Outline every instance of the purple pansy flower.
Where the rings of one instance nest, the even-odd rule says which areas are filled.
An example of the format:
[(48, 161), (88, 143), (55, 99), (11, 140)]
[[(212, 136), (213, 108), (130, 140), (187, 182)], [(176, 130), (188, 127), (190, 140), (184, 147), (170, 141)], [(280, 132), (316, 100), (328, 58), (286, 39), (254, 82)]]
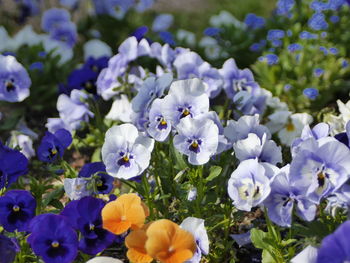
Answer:
[(242, 90), (246, 90), (250, 92), (254, 90), (259, 88), (258, 84), (255, 81), (252, 72), (248, 69), (241, 70), (237, 68), (235, 60), (231, 58), (226, 61), (223, 65), (222, 69), (218, 70), (223, 78), (224, 82), (223, 87), (228, 97), (232, 99), (237, 92)]
[(8, 238), (7, 236), (0, 234), (0, 249), (1, 259), (3, 263), (11, 263), (15, 261), (16, 253), (20, 250), (18, 245), (15, 239), (13, 238)]
[(28, 171), (28, 161), (26, 157), (20, 152), (16, 150), (9, 148), (5, 146), (0, 142), (0, 189), (5, 188), (3, 187), (8, 187), (17, 180), (19, 176), (26, 174)]
[(60, 8), (52, 8), (50, 9), (45, 11), (42, 17), (41, 24), (41, 26), (44, 31), (48, 33), (50, 32), (60, 24), (63, 23), (70, 22), (70, 14), (67, 10)]
[(350, 245), (349, 241), (350, 229), (350, 221), (348, 220), (342, 224), (337, 228), (335, 232), (325, 237), (322, 241), (321, 247), (319, 248), (316, 263), (342, 262), (346, 262), (350, 261)]
[(77, 234), (73, 229), (70, 224), (64, 216), (49, 214), (42, 214), (33, 219), (30, 224), (30, 230), (31, 234), (27, 240), (36, 255), (42, 257), (43, 261), (47, 263), (70, 263), (75, 259), (78, 253), (78, 238)]
[(27, 72), (23, 66), (17, 61), (15, 57), (11, 56), (6, 56), (0, 55), (0, 100), (11, 102), (18, 102), (22, 101), (29, 96), (29, 88), (31, 84), (31, 80)]
[(149, 111), (149, 122), (147, 126), (147, 131), (149, 135), (157, 141), (165, 141), (170, 133), (172, 127), (170, 123), (166, 120), (161, 111), (162, 101), (159, 99), (155, 99), (157, 100), (154, 100), (151, 107)]
[(66, 123), (68, 123), (71, 129), (75, 130), (80, 128), (82, 122), (88, 122), (90, 118), (94, 117), (94, 113), (90, 112), (88, 104), (84, 100), (88, 100), (88, 95), (82, 91), (78, 90), (72, 90), (69, 98), (66, 94), (62, 94), (58, 97), (57, 104), (57, 109), (59, 112), (60, 118)]
[(54, 134), (52, 133), (47, 131), (41, 141), (41, 143), (38, 148), (37, 155), (39, 159), (40, 160), (44, 162), (49, 162), (49, 163), (53, 162), (59, 158), (57, 156), (62, 157), (64, 153), (64, 151), (72, 142), (72, 138), (71, 133), (64, 129), (58, 129)]
[(77, 201), (73, 201), (68, 204), (61, 213), (61, 215), (66, 217), (74, 229), (79, 230), (82, 236), (79, 242), (79, 249), (84, 253), (91, 255), (95, 255), (101, 252), (113, 243), (116, 237), (115, 235), (104, 229), (103, 230), (103, 225), (101, 213), (102, 208), (105, 206), (105, 202), (100, 199), (92, 197), (85, 197)]
[(35, 215), (36, 201), (29, 191), (22, 190), (10, 190), (5, 195), (0, 197), (0, 222), (6, 231), (13, 232), (16, 230), (19, 231), (26, 231), (28, 225), (30, 221)]
[(84, 165), (80, 171), (78, 177), (90, 178), (94, 176), (96, 177), (95, 183), (96, 189), (98, 194), (109, 194), (111, 191), (113, 187), (114, 178), (107, 174), (106, 172), (106, 168), (103, 162), (92, 162), (94, 163), (89, 163)]
[(312, 201), (319, 202), (322, 197), (326, 197), (333, 193), (343, 185), (349, 179), (350, 161), (350, 150), (345, 145), (333, 138), (329, 137), (325, 137), (317, 140), (311, 138), (305, 141), (299, 146), (299, 150), (294, 157), (292, 161), (290, 170), (291, 178), (297, 187), (304, 190)]
[(298, 215), (305, 220), (309, 221), (313, 220), (316, 214), (316, 204), (308, 199), (303, 191), (294, 186), (290, 178), (289, 173), (289, 164), (281, 169), (279, 173), (272, 179), (271, 185), (271, 192), (268, 198), (264, 201), (264, 205), (268, 208), (268, 215), (271, 220), (275, 223), (281, 226), (286, 226), (290, 227), (292, 222), (292, 216), (293, 210), (295, 207), (297, 215)]

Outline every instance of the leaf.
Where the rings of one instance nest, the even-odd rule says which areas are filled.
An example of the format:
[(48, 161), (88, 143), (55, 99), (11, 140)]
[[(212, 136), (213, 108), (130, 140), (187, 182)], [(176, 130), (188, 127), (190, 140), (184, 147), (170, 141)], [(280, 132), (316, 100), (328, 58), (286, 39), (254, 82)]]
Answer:
[(275, 260), (267, 250), (263, 250), (262, 255), (262, 263), (273, 263), (277, 262)]
[(265, 232), (261, 230), (254, 228), (252, 228), (250, 234), (251, 240), (253, 244), (256, 248), (263, 249), (269, 249), (270, 245), (269, 246), (266, 242), (266, 239), (268, 239), (268, 233)]
[(211, 181), (218, 176), (219, 176), (222, 170), (223, 169), (219, 166), (214, 166), (210, 167), (210, 173), (209, 175), (206, 179), (206, 181), (209, 181), (207, 182)]
[(101, 160), (101, 148), (97, 148), (94, 152), (91, 159), (91, 162), (100, 162)]
[[(50, 204), (54, 206), (53, 204), (52, 203), (61, 198), (64, 194), (64, 187), (62, 186), (52, 191), (44, 198), (43, 203), (43, 207), (44, 207)], [(55, 206), (57, 209), (58, 207)], [(57, 202), (56, 203), (57, 205)]]

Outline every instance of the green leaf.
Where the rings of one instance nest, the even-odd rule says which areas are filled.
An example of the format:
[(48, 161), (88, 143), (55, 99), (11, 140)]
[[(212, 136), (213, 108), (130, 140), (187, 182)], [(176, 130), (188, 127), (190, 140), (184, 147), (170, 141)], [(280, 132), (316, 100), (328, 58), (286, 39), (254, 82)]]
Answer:
[(265, 232), (261, 230), (254, 228), (252, 228), (250, 234), (251, 240), (253, 244), (256, 248), (263, 249), (269, 249), (270, 247), (270, 246), (267, 242), (266, 244), (266, 239), (268, 239), (268, 233)]
[(222, 170), (223, 169), (219, 166), (214, 166), (210, 167), (210, 173), (209, 175), (206, 179), (206, 181), (209, 181), (207, 182), (211, 181), (218, 176), (219, 176)]
[(94, 152), (91, 159), (91, 162), (100, 162), (101, 160), (101, 148), (97, 148)]
[(262, 255), (262, 263), (276, 263), (275, 259), (271, 256), (270, 252), (266, 251), (268, 250), (263, 250)]
[[(52, 191), (44, 198), (43, 203), (43, 207), (44, 207), (50, 204), (57, 208), (59, 207), (57, 207), (52, 204), (56, 202), (54, 201), (57, 200), (61, 198), (64, 194), (64, 187), (62, 186)], [(56, 203), (57, 205), (57, 202)]]

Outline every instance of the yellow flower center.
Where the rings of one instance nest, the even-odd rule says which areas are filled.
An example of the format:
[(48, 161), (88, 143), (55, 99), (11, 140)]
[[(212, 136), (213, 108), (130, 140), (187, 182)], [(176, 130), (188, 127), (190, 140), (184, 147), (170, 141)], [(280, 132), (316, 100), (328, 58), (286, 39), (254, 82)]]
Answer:
[(128, 156), (124, 156), (123, 159), (124, 162), (128, 162), (129, 161), (129, 157)]
[(289, 122), (286, 127), (286, 130), (290, 132), (291, 132), (295, 130), (295, 126), (290, 122)]
[(188, 116), (190, 113), (191, 112), (187, 109), (185, 109), (182, 114), (184, 116)]
[(59, 242), (55, 241), (54, 240), (51, 244), (52, 247), (55, 248), (59, 247)]
[(13, 206), (13, 211), (16, 212), (20, 211), (20, 207), (16, 205)]

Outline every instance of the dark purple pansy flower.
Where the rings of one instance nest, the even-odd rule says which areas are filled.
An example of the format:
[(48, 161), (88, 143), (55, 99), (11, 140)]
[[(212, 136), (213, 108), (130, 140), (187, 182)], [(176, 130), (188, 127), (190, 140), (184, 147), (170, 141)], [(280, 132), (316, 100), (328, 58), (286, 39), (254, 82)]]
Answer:
[(164, 31), (163, 32), (159, 32), (159, 36), (163, 42), (164, 42), (170, 45), (175, 46), (176, 44), (173, 36), (170, 32)]
[(28, 171), (28, 161), (26, 157), (20, 152), (16, 150), (9, 148), (5, 146), (0, 142), (0, 189), (10, 186), (14, 182), (16, 181), (18, 177), (27, 173)]
[(27, 240), (35, 254), (41, 257), (45, 263), (70, 263), (76, 258), (78, 251), (78, 238), (77, 234), (66, 219), (65, 217), (59, 215), (49, 214), (43, 214), (36, 217), (31, 221), (29, 229), (31, 234)]
[(0, 235), (0, 247), (1, 263), (10, 263), (14, 262), (15, 258), (17, 252), (19, 252), (18, 246), (14, 240), (7, 237), (8, 236)]
[(329, 235), (322, 240), (321, 248), (319, 248), (316, 263), (345, 262), (349, 262), (350, 258), (350, 244), (349, 240), (350, 230), (350, 221), (348, 220), (339, 226), (335, 232)]
[(6, 231), (12, 232), (16, 230), (21, 231), (25, 231), (31, 219), (35, 216), (36, 202), (34, 198), (29, 191), (22, 190), (12, 190), (7, 192), (4, 196), (0, 197), (0, 222)]
[(101, 209), (105, 206), (105, 202), (100, 199), (92, 197), (85, 197), (77, 201), (73, 201), (68, 204), (64, 209), (61, 214), (61, 215), (66, 217), (69, 221), (71, 223), (72, 227), (81, 232), (82, 236), (79, 243), (79, 249), (86, 254), (95, 255), (99, 253), (105, 249), (113, 243), (116, 237), (115, 235), (104, 229), (103, 230), (102, 222)]
[(131, 36), (135, 36), (138, 42), (139, 41), (143, 38), (144, 38), (144, 37), (148, 31), (148, 27), (146, 26), (140, 26), (142, 27), (138, 27), (131, 35)]
[(95, 163), (91, 163), (85, 164), (79, 173), (78, 177), (91, 177), (94, 175), (98, 177), (96, 180), (96, 188), (99, 194), (109, 194), (111, 191), (113, 187), (114, 178), (106, 173), (106, 168), (103, 162), (93, 162)]
[(58, 156), (62, 157), (64, 153), (64, 150), (70, 145), (72, 141), (72, 137), (69, 131), (68, 131), (64, 129), (58, 129), (54, 134), (47, 131), (42, 139), (40, 146), (39, 144), (37, 155), (39, 159), (40, 160), (44, 162), (50, 162), (50, 163), (56, 160)]

